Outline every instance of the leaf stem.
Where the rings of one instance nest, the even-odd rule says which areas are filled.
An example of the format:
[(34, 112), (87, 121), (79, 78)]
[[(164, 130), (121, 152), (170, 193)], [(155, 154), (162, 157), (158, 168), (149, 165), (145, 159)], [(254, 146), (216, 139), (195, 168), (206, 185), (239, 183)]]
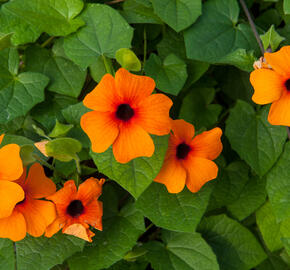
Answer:
[(105, 4), (111, 5), (123, 2), (126, 0), (114, 0), (109, 2), (108, 2)]
[(251, 27), (253, 33), (256, 39), (261, 51), (262, 55), (264, 55), (265, 51), (262, 42), (258, 33), (255, 25), (248, 8), (244, 0), (239, 0), (240, 3), (247, 17)]
[(107, 72), (108, 73), (114, 76), (115, 74), (114, 69), (113, 71), (112, 65), (110, 61), (111, 60), (106, 57), (107, 56), (102, 55), (103, 63), (104, 61), (105, 68)]
[(40, 45), (43, 49), (45, 47), (56, 37), (52, 36), (50, 37)]
[(48, 168), (52, 170), (54, 170), (54, 167), (50, 164), (44, 160), (39, 157), (38, 155), (34, 154), (31, 155), (44, 166), (46, 166)]

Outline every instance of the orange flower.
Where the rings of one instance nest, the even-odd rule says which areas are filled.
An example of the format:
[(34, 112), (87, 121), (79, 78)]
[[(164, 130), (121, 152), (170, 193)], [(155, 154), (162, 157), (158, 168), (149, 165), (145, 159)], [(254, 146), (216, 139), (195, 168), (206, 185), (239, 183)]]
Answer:
[(39, 199), (49, 195), (55, 193), (56, 189), (55, 185), (50, 179), (45, 176), (44, 171), (41, 165), (37, 163), (32, 165), (26, 179), (26, 170), (24, 169), (22, 176), (13, 183), (6, 181), (6, 184), (13, 184), (14, 190), (10, 189), (1, 189), (1, 193), (3, 192), (6, 200), (6, 204), (0, 204), (1, 213), (9, 202), (10, 215), (0, 219), (0, 238), (9, 238), (14, 241), (18, 241), (23, 239), (27, 233), (35, 237), (39, 237), (44, 233), (47, 226), (52, 223), (56, 216), (54, 204), (48, 201), (40, 200)]
[[(20, 177), (23, 171), (23, 167), (22, 162), (20, 156), (20, 147), (15, 144), (8, 144), (0, 149), (0, 219), (10, 216), (16, 203), (24, 198), (24, 193), (21, 187), (15, 183), (9, 181), (14, 181)], [(4, 134), (0, 136), (0, 145), (3, 140)]]
[(277, 52), (273, 53), (265, 53), (264, 56), (268, 65), (268, 68), (264, 66), (260, 69), (257, 69), (252, 72), (250, 76), (250, 81), (254, 88), (254, 94), (252, 97), (253, 101), (258, 104), (265, 104), (272, 103), (268, 117), (268, 121), (273, 125), (281, 125), (290, 126), (290, 57), (290, 46), (285, 46)]
[(65, 183), (63, 188), (53, 195), (46, 198), (51, 200), (55, 203), (58, 215), (54, 222), (47, 228), (45, 236), (50, 237), (60, 230), (62, 228), (62, 233), (70, 234), (91, 242), (94, 235), (94, 233), (89, 230), (89, 225), (99, 230), (102, 230), (102, 214), (103, 216), (102, 203), (98, 199), (102, 191), (102, 186), (105, 180), (104, 179), (98, 180), (94, 178), (89, 178), (79, 186), (78, 191), (73, 180), (70, 180)]
[(92, 150), (98, 154), (107, 150), (109, 146), (113, 144), (113, 152), (117, 161), (121, 163), (125, 163), (137, 157), (144, 156), (149, 157), (153, 155), (155, 147), (153, 141), (148, 133), (158, 135), (164, 135), (170, 132), (170, 124), (169, 111), (172, 105), (172, 101), (166, 96), (162, 94), (155, 94), (151, 95), (155, 87), (155, 81), (149, 77), (133, 75), (121, 67), (116, 73), (115, 78), (107, 73), (93, 91), (86, 96), (83, 102), (85, 106), (93, 110), (83, 115), (81, 119), (81, 127), (86, 132), (90, 139), (92, 144)]
[(209, 131), (206, 131), (194, 137), (195, 131), (194, 126), (182, 120), (172, 120), (172, 129), (173, 133), (170, 135), (168, 148), (162, 168), (154, 181), (165, 184), (170, 193), (177, 193), (181, 192), (186, 184), (188, 188), (191, 192), (197, 192), (207, 182), (217, 177), (218, 169), (217, 165), (212, 161), (218, 157), (222, 150), (222, 144), (220, 139), (222, 132), (220, 128), (215, 128)]

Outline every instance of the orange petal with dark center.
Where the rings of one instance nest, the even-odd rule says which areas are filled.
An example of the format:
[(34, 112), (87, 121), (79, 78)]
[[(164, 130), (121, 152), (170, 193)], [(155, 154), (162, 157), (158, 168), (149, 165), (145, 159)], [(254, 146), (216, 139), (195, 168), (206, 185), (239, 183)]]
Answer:
[(279, 51), (272, 53), (265, 53), (264, 56), (268, 64), (279, 74), (285, 77), (286, 77), (290, 78), (290, 46), (283, 46)]
[(85, 114), (81, 117), (81, 126), (84, 131), (89, 137), (92, 144), (92, 151), (98, 153), (104, 152), (108, 149), (110, 145), (112, 145), (117, 137), (119, 132), (118, 123), (113, 118), (111, 113), (93, 111)]
[(269, 123), (273, 125), (277, 125), (290, 126), (290, 92), (285, 92), (280, 99), (272, 103), (269, 113), (268, 118)]
[(161, 169), (154, 181), (165, 185), (169, 193), (178, 193), (182, 191), (185, 185), (186, 181), (186, 171), (180, 162), (173, 156), (165, 159)]
[(212, 161), (207, 159), (189, 156), (189, 157), (184, 163), (186, 167), (187, 175), (186, 184), (188, 188), (191, 192), (198, 192), (203, 185), (207, 182), (216, 178), (218, 173), (218, 168), (216, 164)]
[(172, 130), (174, 135), (182, 141), (187, 143), (188, 144), (190, 143), (193, 138), (195, 133), (195, 129), (193, 125), (187, 122), (182, 119), (178, 119), (180, 120), (172, 120)]
[(113, 112), (118, 104), (119, 97), (118, 97), (116, 89), (115, 84), (114, 78), (109, 74), (105, 74), (98, 85), (94, 88), (95, 89), (88, 94), (87, 94), (83, 101), (84, 105), (89, 108), (96, 111), (105, 112)]
[(121, 97), (122, 103), (128, 104), (135, 105), (142, 101), (152, 93), (155, 87), (155, 82), (151, 77), (135, 75), (123, 68), (121, 68), (116, 72), (115, 79), (115, 83), (118, 94)]
[(267, 104), (279, 99), (282, 93), (285, 89), (284, 82), (286, 80), (277, 73), (272, 70), (268, 69), (259, 69), (254, 71), (253, 71), (250, 76), (250, 81), (254, 89), (254, 93), (252, 97), (252, 99), (255, 103), (260, 104)]
[(92, 201), (86, 207), (85, 213), (82, 217), (82, 221), (85, 223), (89, 224), (95, 228), (99, 230), (102, 230), (102, 225), (103, 207), (102, 202), (96, 199)]
[(155, 94), (148, 97), (142, 102), (141, 102), (136, 110), (136, 116), (138, 120), (138, 124), (140, 125), (149, 133), (161, 136), (169, 133), (171, 129), (171, 120), (169, 116), (169, 111), (173, 103), (168, 97), (162, 94)]
[(223, 146), (221, 142), (222, 130), (219, 128), (214, 128), (214, 129), (207, 131), (203, 132), (195, 137), (192, 142), (191, 145), (193, 150), (191, 152), (193, 156), (200, 157), (212, 160), (216, 159), (220, 154), (222, 152)]
[(121, 163), (126, 163), (135, 158), (143, 156), (146, 157), (150, 157), (153, 155), (155, 148), (152, 138), (149, 135), (143, 128), (138, 125), (134, 124), (127, 124), (125, 123), (120, 125), (119, 129), (120, 129), (119, 135), (113, 145), (113, 152), (116, 160)]
[(95, 178), (92, 177), (88, 179), (81, 184), (80, 185), (78, 189), (77, 198), (75, 198), (81, 201), (82, 201), (83, 205), (85, 206), (92, 201), (96, 199), (101, 195), (102, 191), (102, 185), (104, 184), (105, 180), (103, 179), (99, 180)]

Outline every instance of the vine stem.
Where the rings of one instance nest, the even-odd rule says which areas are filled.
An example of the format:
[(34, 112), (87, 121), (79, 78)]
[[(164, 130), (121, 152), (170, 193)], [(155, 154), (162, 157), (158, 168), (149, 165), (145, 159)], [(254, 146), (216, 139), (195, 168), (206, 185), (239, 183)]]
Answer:
[(123, 2), (126, 0), (114, 0), (109, 2), (108, 2), (105, 4), (111, 5)]
[(52, 36), (50, 37), (40, 45), (43, 49), (45, 47), (56, 37)]
[(247, 17), (249, 22), (254, 35), (260, 48), (262, 55), (264, 55), (265, 51), (262, 42), (258, 33), (255, 25), (248, 8), (244, 0), (239, 0), (240, 3)]
[[(247, 17), (250, 24), (252, 30), (259, 46), (262, 54), (263, 56), (265, 52), (263, 45), (262, 44), (262, 42), (258, 33), (255, 25), (252, 18), (248, 8), (244, 0), (239, 0), (240, 3)], [(286, 126), (287, 134), (288, 134), (288, 138), (290, 141), (290, 131), (289, 127)]]

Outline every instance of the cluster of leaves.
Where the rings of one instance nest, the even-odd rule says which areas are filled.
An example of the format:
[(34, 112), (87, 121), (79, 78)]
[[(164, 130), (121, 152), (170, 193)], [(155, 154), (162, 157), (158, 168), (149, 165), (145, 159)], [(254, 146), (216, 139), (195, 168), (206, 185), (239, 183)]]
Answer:
[[(287, 270), (290, 264), (290, 144), (285, 127), (271, 126), (267, 121), (268, 107), (255, 106), (251, 101), (252, 89), (248, 79), (254, 60), (261, 55), (255, 38), (237, 0), (127, 0), (123, 1), (81, 0), (0, 0), (0, 133), (7, 134), (1, 144), (16, 143), (21, 146), (21, 154), (26, 166), (37, 160), (48, 165), (47, 173), (60, 187), (66, 179), (83, 180), (90, 176), (105, 176), (113, 181), (106, 181), (101, 199), (104, 205), (103, 232), (96, 232), (93, 243), (85, 244), (82, 240), (60, 234), (50, 239), (29, 237), (16, 243), (0, 238), (0, 269), (41, 269), (75, 269), (95, 270), (99, 269), (210, 270), (245, 270), (254, 268), (258, 270)], [(89, 139), (79, 126), (80, 117), (88, 111), (82, 104), (83, 97), (93, 89), (107, 71), (121, 66), (154, 78), (158, 89), (171, 97), (174, 103), (171, 115), (173, 119), (182, 118), (192, 123), (199, 132), (219, 125), (223, 130), (224, 151), (218, 160), (219, 176), (194, 194), (185, 189), (180, 194), (169, 194), (164, 186), (152, 182), (160, 169), (167, 146), (167, 137), (153, 138), (157, 149), (151, 158), (138, 158), (126, 164), (120, 164), (115, 161), (111, 149), (101, 154), (91, 152)], [(247, 0), (247, 5), (251, 10), (266, 50), (270, 45), (273, 50), (290, 42), (290, 0)], [(44, 138), (50, 139), (46, 149), (50, 158), (43, 156), (33, 145)], [(130, 53), (126, 48), (130, 48), (135, 54)]]

